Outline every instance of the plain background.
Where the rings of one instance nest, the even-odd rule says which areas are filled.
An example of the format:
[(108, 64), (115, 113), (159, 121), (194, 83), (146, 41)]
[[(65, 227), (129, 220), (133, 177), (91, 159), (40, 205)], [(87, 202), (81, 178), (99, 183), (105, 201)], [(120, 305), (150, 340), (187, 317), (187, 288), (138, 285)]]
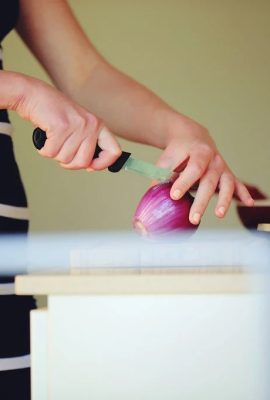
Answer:
[[(207, 0), (203, 1), (195, 0), (94, 0), (70, 0), (70, 4), (87, 34), (101, 53), (115, 66), (151, 89), (175, 108), (208, 127), (224, 157), (237, 175), (247, 182), (255, 184), (270, 195), (269, 151), (270, 145), (269, 113), (270, 95), (270, 26), (269, 22), (270, 4), (269, 0), (229, 0), (225, 1)], [(150, 184), (147, 180), (131, 173), (110, 174), (106, 171), (99, 173), (73, 172), (62, 170), (54, 161), (41, 158), (33, 147), (31, 138), (33, 126), (11, 112), (11, 118), (15, 127), (14, 140), (15, 150), (27, 191), (32, 218), (31, 231), (48, 231), (110, 229), (131, 229), (131, 222), (137, 203)], [(12, 32), (4, 41), (5, 69), (17, 71), (49, 81), (46, 75), (16, 34)], [(213, 228), (241, 227), (233, 204), (227, 217), (223, 221), (215, 219), (213, 212), (215, 200), (211, 202), (202, 222), (202, 227)], [(159, 150), (121, 140), (123, 148), (139, 158), (154, 162), (160, 154)]]

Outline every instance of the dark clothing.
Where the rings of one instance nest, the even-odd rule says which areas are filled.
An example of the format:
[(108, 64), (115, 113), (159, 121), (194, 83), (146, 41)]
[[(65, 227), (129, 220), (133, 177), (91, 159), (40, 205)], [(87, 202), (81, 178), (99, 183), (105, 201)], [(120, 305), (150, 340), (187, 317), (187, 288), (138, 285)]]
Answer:
[[(0, 399), (7, 400), (30, 400), (30, 337), (29, 314), (31, 309), (35, 308), (35, 300), (30, 296), (18, 296), (14, 295), (14, 277), (1, 274), (0, 277), (0, 312), (1, 318), (0, 341)], [(28, 213), (27, 200), (17, 164), (14, 155), (12, 139), (12, 127), (10, 123), (7, 111), (2, 109), (0, 112), (0, 241), (3, 234), (19, 234), (26, 237), (28, 229)], [(0, 69), (3, 69), (2, 52), (1, 42), (4, 38), (15, 26), (19, 15), (19, 0), (7, 0), (0, 2), (1, 9), (0, 14)], [(7, 272), (9, 266), (6, 265)]]
[(19, 14), (19, 0), (3, 0), (5, 1), (1, 1), (0, 24), (0, 43), (8, 33), (15, 27)]

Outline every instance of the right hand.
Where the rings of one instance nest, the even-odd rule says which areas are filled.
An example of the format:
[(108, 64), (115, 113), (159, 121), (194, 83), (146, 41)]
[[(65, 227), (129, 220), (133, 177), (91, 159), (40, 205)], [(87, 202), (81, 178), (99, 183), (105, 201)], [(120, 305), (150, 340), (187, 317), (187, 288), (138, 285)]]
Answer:
[[(14, 108), (22, 118), (29, 120), (35, 125), (39, 127), (46, 132), (47, 139), (44, 146), (39, 152), (42, 156), (54, 159), (63, 167), (69, 169), (103, 170), (112, 164), (121, 154), (121, 148), (113, 135), (105, 126), (102, 121), (82, 107), (75, 103), (58, 90), (51, 86), (39, 80), (31, 78), (25, 77), (25, 89), (19, 99)], [(93, 156), (97, 142), (103, 150), (96, 159), (93, 160)]]

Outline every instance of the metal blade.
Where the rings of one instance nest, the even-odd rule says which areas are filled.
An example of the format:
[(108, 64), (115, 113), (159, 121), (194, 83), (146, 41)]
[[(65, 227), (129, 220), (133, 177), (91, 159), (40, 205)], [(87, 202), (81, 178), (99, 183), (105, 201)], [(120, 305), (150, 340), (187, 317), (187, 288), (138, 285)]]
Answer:
[(164, 168), (158, 167), (150, 163), (130, 157), (129, 158), (126, 162), (123, 167), (123, 169), (128, 171), (132, 171), (150, 179), (157, 180), (162, 182), (170, 180), (174, 175), (174, 174), (171, 170)]

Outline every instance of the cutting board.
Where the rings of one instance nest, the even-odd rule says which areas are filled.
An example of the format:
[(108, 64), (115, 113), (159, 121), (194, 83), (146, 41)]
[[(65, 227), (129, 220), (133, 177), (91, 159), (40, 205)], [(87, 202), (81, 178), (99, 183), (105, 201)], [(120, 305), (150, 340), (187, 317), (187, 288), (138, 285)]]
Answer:
[(220, 272), (237, 271), (247, 268), (257, 267), (264, 265), (268, 256), (267, 249), (268, 247), (265, 241), (248, 232), (244, 234), (236, 232), (219, 233), (215, 232), (200, 232), (189, 238), (182, 238), (171, 240), (160, 240), (154, 241), (142, 239), (132, 236), (112, 236), (108, 239), (98, 244), (74, 248), (70, 254), (70, 265), (72, 272), (76, 273), (99, 272), (111, 270), (142, 270), (152, 271), (164, 269), (164, 271), (180, 269), (189, 271), (208, 270), (212, 271), (216, 270)]

